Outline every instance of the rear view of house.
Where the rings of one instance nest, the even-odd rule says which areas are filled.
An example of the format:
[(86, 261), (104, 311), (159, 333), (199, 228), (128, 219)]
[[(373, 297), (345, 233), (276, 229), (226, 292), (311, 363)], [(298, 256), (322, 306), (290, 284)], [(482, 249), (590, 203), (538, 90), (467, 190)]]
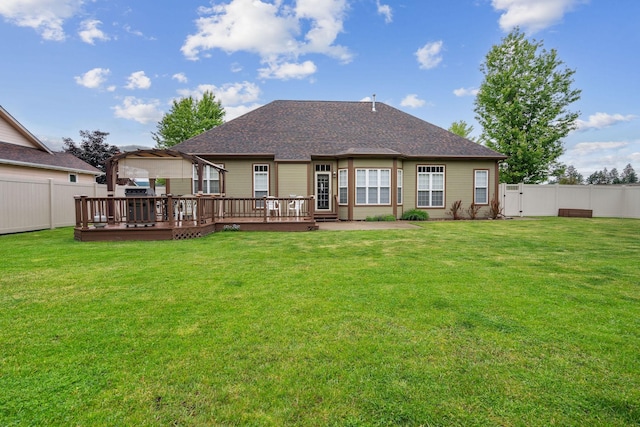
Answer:
[(498, 164), (506, 156), (382, 103), (314, 101), (275, 101), (175, 146), (176, 150), (203, 158), (224, 168), (227, 172), (223, 195), (217, 171), (212, 168), (206, 171), (202, 187), (198, 189), (197, 180), (185, 180), (173, 183), (173, 192), (216, 194), (228, 197), (274, 197), (313, 196), (315, 219), (362, 220), (369, 216), (392, 215), (399, 218), (405, 210), (420, 209), (428, 211), (431, 218), (445, 218), (451, 203), (461, 199), (463, 206), (476, 205), (482, 206), (478, 216), (488, 216), (490, 201), (498, 195)]

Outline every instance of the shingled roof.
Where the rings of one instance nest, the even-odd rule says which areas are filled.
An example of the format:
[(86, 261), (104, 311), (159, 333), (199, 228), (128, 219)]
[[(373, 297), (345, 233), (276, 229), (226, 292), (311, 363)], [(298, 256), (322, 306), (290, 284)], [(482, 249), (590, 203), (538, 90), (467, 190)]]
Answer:
[(281, 100), (272, 102), (224, 124), (176, 145), (174, 149), (194, 155), (225, 156), (271, 156), (280, 161), (308, 161), (315, 157), (386, 156), (433, 158), (504, 159), (504, 155), (380, 102), (375, 104), (375, 112), (371, 102), (311, 101), (287, 101)]
[(57, 152), (47, 152), (39, 149), (22, 146), (4, 142), (0, 142), (0, 163), (10, 164), (24, 166), (37, 167), (98, 175), (103, 174), (100, 170), (69, 153)]

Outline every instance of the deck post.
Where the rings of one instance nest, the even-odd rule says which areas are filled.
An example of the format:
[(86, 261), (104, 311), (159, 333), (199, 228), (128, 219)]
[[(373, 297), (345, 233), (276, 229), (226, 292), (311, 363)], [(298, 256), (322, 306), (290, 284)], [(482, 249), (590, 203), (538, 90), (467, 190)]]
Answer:
[(83, 195), (81, 197), (81, 218), (82, 216), (81, 226), (83, 230), (87, 230), (89, 228), (88, 225), (88, 205), (87, 201), (88, 197), (89, 196)]
[(196, 195), (196, 224), (203, 224), (205, 223), (204, 216), (204, 207), (202, 203), (203, 199), (202, 196), (203, 194), (200, 190)]
[(313, 219), (315, 214), (314, 210), (315, 208), (315, 204), (314, 199), (315, 201), (315, 195), (311, 195), (309, 201), (309, 210), (308, 208), (310, 218), (312, 218)]
[(81, 199), (79, 195), (74, 195), (75, 205), (75, 215), (76, 219), (75, 223), (78, 228), (81, 226)]
[(268, 211), (266, 202), (267, 198), (266, 196), (263, 196), (263, 222), (265, 222), (265, 224), (268, 220)]
[(114, 191), (108, 191), (107, 194), (107, 204), (106, 208), (107, 212), (106, 212), (108, 224), (113, 225), (115, 224), (116, 220), (115, 210)]
[(166, 207), (167, 213), (166, 211), (168, 221), (170, 226), (173, 227), (175, 223), (173, 204), (173, 197), (170, 193), (166, 195), (167, 199)]

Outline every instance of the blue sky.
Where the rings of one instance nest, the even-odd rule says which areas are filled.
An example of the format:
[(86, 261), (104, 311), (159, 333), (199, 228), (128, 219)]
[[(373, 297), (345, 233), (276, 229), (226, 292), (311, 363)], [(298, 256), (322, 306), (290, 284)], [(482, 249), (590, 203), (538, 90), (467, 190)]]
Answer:
[(517, 25), (531, 37), (544, 42), (545, 49), (555, 49), (568, 68), (576, 69), (575, 87), (582, 90), (582, 99), (570, 107), (580, 112), (579, 128), (564, 140), (566, 151), (560, 161), (574, 165), (585, 177), (596, 170), (616, 167), (619, 171), (630, 162), (640, 172), (640, 31), (637, 23), (640, 16), (640, 0), (191, 0), (173, 1), (71, 0), (1, 0), (0, 5), (0, 104), (48, 146), (59, 150), (63, 136), (79, 141), (79, 130), (109, 131), (108, 144), (154, 146), (151, 133), (174, 99), (212, 90), (227, 112), (227, 121), (275, 99), (334, 100), (354, 101), (367, 100), (375, 93), (376, 99), (444, 128), (461, 119), (474, 126), (474, 137), (482, 131), (475, 120), (473, 100), (483, 77), (479, 69), (487, 52)]

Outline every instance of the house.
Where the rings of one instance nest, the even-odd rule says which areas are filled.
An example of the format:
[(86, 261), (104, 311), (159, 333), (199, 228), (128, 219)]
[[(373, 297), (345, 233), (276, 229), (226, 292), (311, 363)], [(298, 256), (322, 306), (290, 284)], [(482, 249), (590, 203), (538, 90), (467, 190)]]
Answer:
[(0, 105), (0, 234), (10, 233), (66, 226), (75, 224), (75, 212), (73, 196), (77, 194), (86, 194), (97, 196), (101, 190), (94, 179), (103, 172), (68, 153), (53, 152), (3, 108)]
[(235, 119), (174, 146), (175, 150), (197, 156), (222, 167), (227, 171), (223, 191), (216, 169), (206, 168), (202, 189), (193, 178), (172, 182), (173, 192), (185, 194), (201, 192), (234, 198), (271, 196), (289, 198), (295, 195), (313, 196), (313, 211), (316, 219), (363, 220), (370, 216), (392, 215), (399, 219), (406, 210), (417, 209), (426, 210), (432, 218), (445, 218), (452, 203), (460, 199), (464, 208), (474, 204), (482, 207), (478, 216), (488, 216), (490, 201), (498, 195), (498, 165), (506, 156), (382, 103), (367, 102), (295, 101), (280, 100), (272, 102)]
[(52, 179), (57, 182), (82, 183), (95, 183), (95, 177), (103, 173), (94, 167), (70, 154), (61, 152), (53, 152), (4, 109), (0, 105), (0, 176), (17, 178), (40, 179)]

